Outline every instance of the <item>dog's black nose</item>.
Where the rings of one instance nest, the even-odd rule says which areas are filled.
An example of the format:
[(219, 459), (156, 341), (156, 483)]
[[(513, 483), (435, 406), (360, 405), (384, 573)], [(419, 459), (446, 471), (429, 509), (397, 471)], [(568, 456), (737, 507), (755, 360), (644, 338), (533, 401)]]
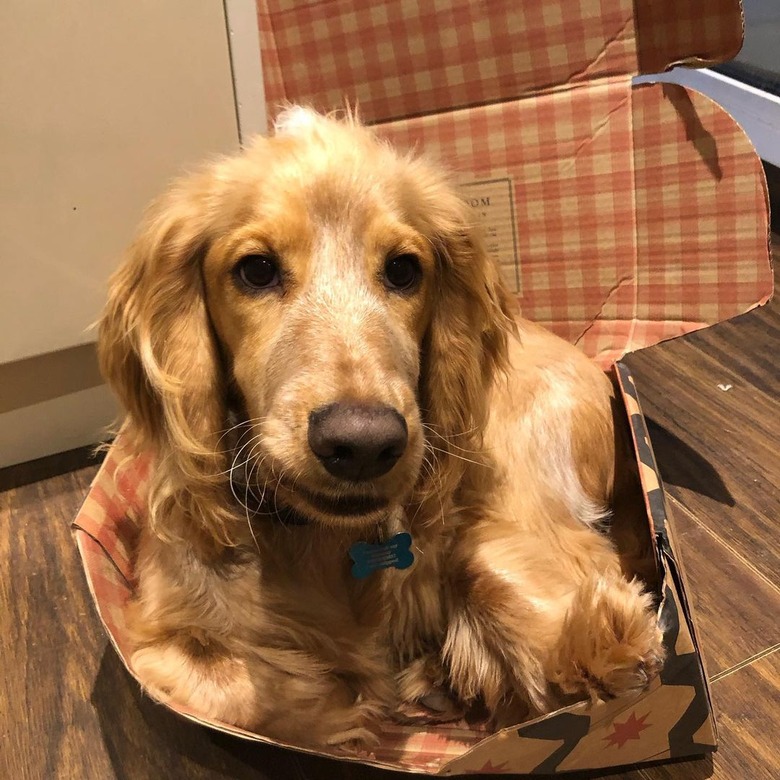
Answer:
[(406, 421), (398, 411), (389, 406), (334, 403), (312, 411), (309, 416), (308, 433), (309, 446), (330, 474), (345, 480), (362, 481), (380, 476), (391, 470), (406, 448), (408, 437)]

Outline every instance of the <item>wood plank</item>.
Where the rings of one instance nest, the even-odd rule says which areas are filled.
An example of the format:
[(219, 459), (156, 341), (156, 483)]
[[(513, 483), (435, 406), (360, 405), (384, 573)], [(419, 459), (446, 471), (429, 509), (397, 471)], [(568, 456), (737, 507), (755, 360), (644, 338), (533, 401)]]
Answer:
[[(696, 354), (683, 354), (685, 360), (655, 359), (651, 372), (646, 368), (636, 380), (643, 406), (653, 421), (651, 433), (661, 471), (669, 493), (726, 543), (752, 562), (770, 580), (776, 582), (780, 568), (780, 536), (775, 532), (779, 507), (780, 461), (777, 457), (776, 443), (780, 438), (779, 416), (776, 402), (757, 390), (736, 385), (737, 380), (723, 374), (691, 376), (693, 370), (683, 371), (685, 363), (700, 365), (707, 360)], [(663, 376), (663, 394), (648, 389), (654, 376), (659, 382)], [(724, 379), (735, 387), (724, 394), (716, 385)], [(666, 432), (658, 437), (659, 427)]]
[(5, 608), (0, 611), (0, 652), (2, 699), (8, 709), (4, 724), (3, 754), (8, 767), (7, 777), (39, 778), (62, 776), (62, 755), (72, 747), (83, 752), (82, 775), (99, 776), (110, 768), (105, 760), (95, 759), (86, 739), (99, 740), (99, 731), (89, 727), (89, 690), (106, 641), (97, 628), (84, 581), (74, 564), (67, 523), (84, 495), (85, 474), (74, 474), (0, 494), (0, 554), (6, 563), (0, 582), (0, 598)]
[(673, 514), (676, 539), (680, 544), (689, 600), (693, 607), (696, 628), (709, 677), (718, 675), (780, 642), (780, 589), (767, 581), (746, 561), (739, 558), (715, 535), (682, 506), (677, 505)]

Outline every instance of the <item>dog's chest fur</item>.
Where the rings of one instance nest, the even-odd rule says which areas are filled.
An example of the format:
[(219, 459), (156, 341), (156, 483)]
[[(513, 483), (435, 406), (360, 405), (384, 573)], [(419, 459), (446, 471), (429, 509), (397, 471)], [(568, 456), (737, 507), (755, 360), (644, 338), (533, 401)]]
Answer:
[(422, 527), (414, 530), (412, 547), (415, 557), (414, 565), (408, 570), (378, 570), (361, 580), (353, 578), (348, 550), (351, 544), (364, 538), (365, 533), (339, 533), (315, 526), (275, 527), (259, 536), (260, 586), (268, 631), (290, 646), (300, 645), (338, 672), (360, 677), (371, 674), (394, 675), (415, 659), (439, 650), (446, 627), (450, 585), (446, 569), (453, 535), (438, 528)]

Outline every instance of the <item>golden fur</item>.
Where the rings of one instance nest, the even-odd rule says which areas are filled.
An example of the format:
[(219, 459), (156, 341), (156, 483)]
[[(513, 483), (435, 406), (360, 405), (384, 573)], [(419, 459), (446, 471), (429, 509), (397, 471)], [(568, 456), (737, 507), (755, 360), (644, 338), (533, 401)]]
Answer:
[[(351, 117), (340, 121), (294, 107), (281, 115), (276, 135), (177, 183), (151, 207), (127, 259), (114, 277), (100, 332), (101, 367), (127, 411), (126, 431), (138, 447), (155, 452), (148, 513), (137, 556), (138, 594), (132, 605), (133, 668), (151, 691), (189, 705), (202, 713), (292, 743), (318, 745), (370, 740), (378, 717), (403, 717), (423, 701), (444, 719), (479, 701), (498, 724), (555, 708), (573, 697), (618, 695), (645, 687), (664, 657), (651, 599), (638, 581), (624, 578), (616, 551), (600, 526), (614, 498), (615, 463), (622, 461), (612, 417), (613, 390), (605, 375), (576, 349), (514, 314), (497, 268), (483, 251), (468, 207), (439, 170), (421, 158), (399, 155)], [(409, 444), (392, 470), (366, 483), (345, 485), (322, 469), (306, 443), (307, 416), (323, 404), (344, 400), (393, 406), (406, 420)], [(415, 566), (405, 571), (390, 569), (358, 581), (349, 574), (349, 546), (403, 529), (414, 536)], [(272, 252), (283, 268), (282, 284), (270, 292), (250, 294), (236, 282), (235, 267), (242, 257)], [(388, 291), (380, 279), (387, 256), (414, 254), (423, 276), (410, 295)], [(355, 493), (374, 503), (363, 514), (342, 516), (326, 507)]]

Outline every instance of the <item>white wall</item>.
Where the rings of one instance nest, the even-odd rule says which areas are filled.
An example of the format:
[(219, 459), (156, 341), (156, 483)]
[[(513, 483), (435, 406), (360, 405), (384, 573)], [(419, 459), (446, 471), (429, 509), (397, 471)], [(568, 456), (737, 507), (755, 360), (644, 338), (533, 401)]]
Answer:
[[(106, 280), (128, 242), (146, 204), (175, 174), (208, 156), (237, 149), (238, 132), (223, 4), (214, 0), (136, 0), (120, 3), (97, 0), (3, 0), (0, 4), (0, 346), (0, 416), (0, 466), (96, 441), (100, 427), (110, 420), (114, 406), (94, 375), (94, 353), (76, 348), (96, 338), (87, 328), (99, 314), (105, 296)], [(33, 372), (44, 392), (23, 394), (18, 377)], [(48, 369), (52, 361), (64, 361), (71, 367), (64, 373)], [(82, 379), (58, 385), (64, 375)]]

